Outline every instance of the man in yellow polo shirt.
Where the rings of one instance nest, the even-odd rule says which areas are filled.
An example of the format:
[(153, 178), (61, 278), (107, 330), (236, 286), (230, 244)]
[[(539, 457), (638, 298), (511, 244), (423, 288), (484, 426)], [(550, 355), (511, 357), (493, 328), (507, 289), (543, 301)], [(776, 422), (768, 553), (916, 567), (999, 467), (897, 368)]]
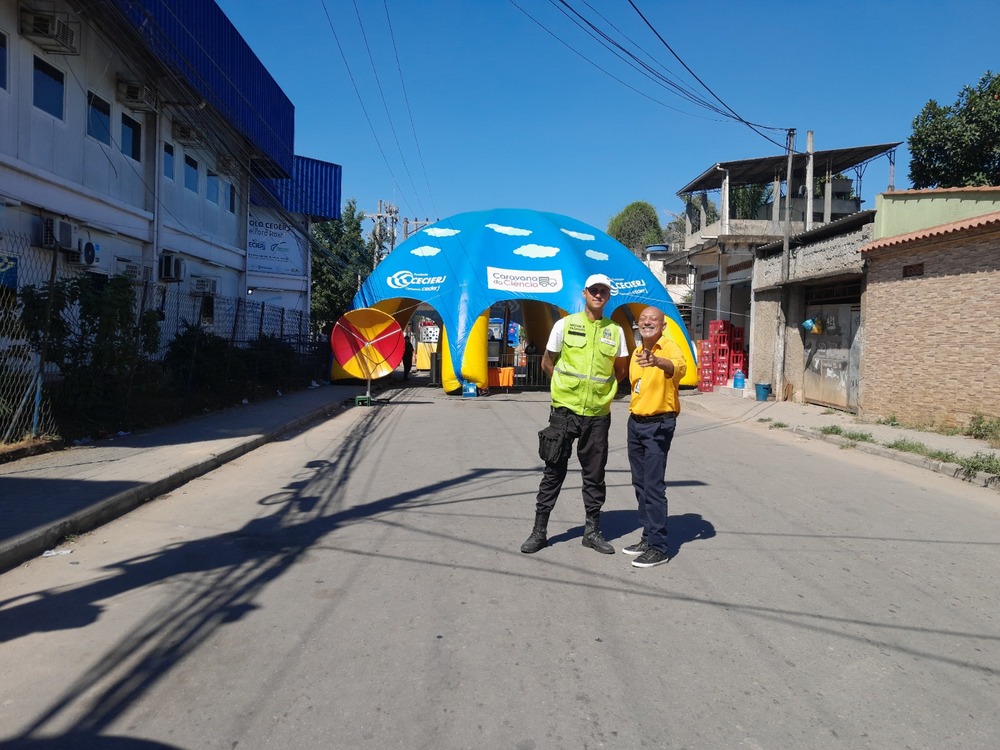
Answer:
[(665, 474), (668, 454), (676, 427), (676, 417), (680, 409), (678, 385), (687, 371), (683, 352), (666, 334), (664, 313), (656, 307), (646, 307), (638, 317), (638, 329), (642, 339), (642, 347), (636, 347), (629, 362), (629, 378), (631, 385), (630, 415), (627, 430), (627, 445), (632, 481), (638, 505), (639, 518), (643, 528), (641, 540), (622, 549), (623, 553), (634, 556), (632, 566), (643, 568), (658, 566), (669, 561), (667, 542), (667, 504)]

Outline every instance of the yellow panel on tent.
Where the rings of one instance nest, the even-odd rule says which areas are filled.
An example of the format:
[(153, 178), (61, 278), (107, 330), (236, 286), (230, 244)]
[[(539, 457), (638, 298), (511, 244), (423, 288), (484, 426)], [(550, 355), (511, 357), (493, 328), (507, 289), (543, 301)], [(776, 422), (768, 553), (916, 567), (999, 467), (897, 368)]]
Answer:
[(488, 384), (488, 359), (487, 348), (489, 321), (489, 311), (487, 310), (477, 318), (468, 336), (461, 371), (461, 380), (456, 373), (453, 364), (447, 338), (447, 330), (442, 326), (440, 350), (442, 359), (442, 388), (449, 393), (462, 390), (462, 381), (475, 383), (478, 388), (486, 388)]
[(555, 310), (564, 315), (566, 313), (546, 303), (533, 300), (522, 300), (521, 304), (523, 323), (526, 334), (525, 342), (534, 344), (538, 354), (543, 354), (550, 331), (558, 318), (554, 316)]

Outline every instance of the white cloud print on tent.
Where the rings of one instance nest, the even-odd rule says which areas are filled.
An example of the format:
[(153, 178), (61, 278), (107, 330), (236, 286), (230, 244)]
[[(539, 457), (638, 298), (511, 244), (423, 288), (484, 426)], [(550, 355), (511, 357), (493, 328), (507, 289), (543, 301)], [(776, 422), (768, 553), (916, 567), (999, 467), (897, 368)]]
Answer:
[[(605, 273), (613, 282), (612, 297), (605, 312), (626, 328), (630, 326), (629, 313), (636, 316), (648, 304), (664, 310), (672, 338), (690, 355), (689, 371), (696, 378), (694, 352), (680, 316), (663, 286), (632, 252), (605, 233), (568, 216), (532, 210), (503, 208), (455, 215), (424, 228), (396, 247), (375, 269), (354, 298), (354, 307), (375, 307), (393, 315), (404, 328), (419, 301), (432, 305), (441, 317), (447, 349), (441, 359), (452, 368), (441, 370), (446, 391), (460, 389), (463, 381), (486, 385), (486, 323), (491, 305), (510, 300), (524, 300), (524, 309), (531, 309), (530, 301), (553, 306), (567, 313), (584, 310), (583, 283), (591, 273)], [(544, 343), (547, 330), (534, 332), (534, 339)]]

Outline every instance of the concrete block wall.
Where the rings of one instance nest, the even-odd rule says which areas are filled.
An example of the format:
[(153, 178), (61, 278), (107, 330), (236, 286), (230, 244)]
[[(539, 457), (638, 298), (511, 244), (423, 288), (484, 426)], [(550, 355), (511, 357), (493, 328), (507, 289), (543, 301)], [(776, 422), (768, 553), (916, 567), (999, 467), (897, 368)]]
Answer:
[(861, 274), (863, 269), (863, 260), (859, 251), (861, 246), (871, 241), (874, 228), (874, 224), (866, 224), (857, 231), (820, 241), (794, 250), (791, 255), (789, 267), (790, 282), (804, 281), (842, 274)]
[[(789, 258), (789, 283), (793, 284), (801, 282), (818, 281), (824, 278), (849, 274), (861, 274), (863, 270), (863, 260), (859, 252), (860, 247), (872, 240), (874, 229), (874, 224), (866, 224), (858, 230), (797, 248), (793, 246)], [(753, 284), (755, 288), (765, 288), (781, 284), (782, 264), (782, 255), (780, 251), (764, 256), (758, 254), (753, 267)]]
[[(870, 419), (893, 417), (906, 424), (939, 427), (964, 426), (976, 413), (991, 418), (1000, 418), (1000, 337), (997, 333), (997, 312), (1000, 308), (1000, 232), (974, 238), (912, 244), (883, 255), (876, 252), (869, 259), (867, 286), (862, 312), (867, 332), (861, 370), (860, 415)], [(904, 267), (923, 263), (923, 275), (904, 277)]]

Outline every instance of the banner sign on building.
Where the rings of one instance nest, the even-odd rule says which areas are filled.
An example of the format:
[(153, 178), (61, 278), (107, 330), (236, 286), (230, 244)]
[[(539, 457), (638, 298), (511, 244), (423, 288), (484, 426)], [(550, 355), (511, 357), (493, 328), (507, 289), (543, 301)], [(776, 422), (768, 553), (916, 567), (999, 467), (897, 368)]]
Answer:
[(306, 276), (308, 258), (306, 242), (294, 228), (279, 218), (275, 218), (263, 212), (257, 211), (248, 218), (247, 241), (247, 272), (299, 276)]

